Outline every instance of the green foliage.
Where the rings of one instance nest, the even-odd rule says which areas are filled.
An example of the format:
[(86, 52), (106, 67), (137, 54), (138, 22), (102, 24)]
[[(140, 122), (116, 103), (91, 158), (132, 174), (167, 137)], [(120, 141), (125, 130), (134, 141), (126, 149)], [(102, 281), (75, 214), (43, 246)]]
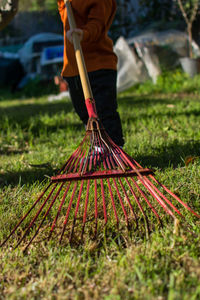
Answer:
[(196, 75), (194, 78), (190, 78), (187, 74), (182, 72), (182, 71), (178, 69), (171, 72), (163, 72), (158, 78), (156, 84), (152, 84), (152, 81), (148, 81), (142, 84), (137, 85), (130, 89), (133, 91), (137, 93), (138, 94), (147, 93), (190, 93), (197, 94), (199, 93), (200, 85), (200, 75)]
[(57, 88), (53, 82), (45, 81), (47, 82), (41, 81), (40, 77), (36, 77), (35, 79), (30, 80), (26, 86), (24, 87), (23, 92), (26, 97), (38, 97), (41, 95), (46, 95), (53, 94), (57, 92)]
[(192, 26), (197, 14), (199, 5), (199, 0), (176, 0), (177, 3), (184, 19), (186, 23), (188, 36), (189, 48), (189, 54), (190, 58), (193, 58), (192, 43), (192, 38), (193, 40), (192, 33)]
[(51, 10), (52, 11), (57, 10), (57, 1), (53, 0), (46, 0), (45, 5), (45, 6), (47, 10)]
[[(193, 12), (194, 6), (195, 8), (196, 3), (199, 3), (199, 0), (181, 0), (181, 2), (186, 13), (189, 18), (190, 18)], [(178, 2), (178, 0), (175, 1)]]
[(27, 11), (39, 11), (44, 10), (57, 11), (57, 1), (53, 0), (32, 0), (28, 1), (24, 0), (20, 0), (19, 3), (20, 7), (19, 5), (20, 10)]

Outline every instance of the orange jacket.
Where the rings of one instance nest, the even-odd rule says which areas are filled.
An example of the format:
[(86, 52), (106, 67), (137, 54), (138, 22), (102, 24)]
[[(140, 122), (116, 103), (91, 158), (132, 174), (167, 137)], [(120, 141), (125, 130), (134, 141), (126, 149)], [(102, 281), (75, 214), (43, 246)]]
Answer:
[[(113, 41), (108, 37), (107, 33), (112, 23), (116, 10), (116, 4), (115, 0), (70, 0), (73, 10), (77, 27), (83, 30), (83, 39), (81, 43), (88, 72), (95, 71), (101, 69), (117, 69), (117, 58), (113, 51)], [(69, 30), (69, 24), (67, 18), (67, 11), (65, 7), (64, 0), (58, 0), (58, 9), (63, 23), (64, 33), (64, 61), (62, 75), (66, 77), (69, 77), (78, 75), (78, 70), (75, 58), (74, 50), (73, 46), (66, 37), (66, 31)]]

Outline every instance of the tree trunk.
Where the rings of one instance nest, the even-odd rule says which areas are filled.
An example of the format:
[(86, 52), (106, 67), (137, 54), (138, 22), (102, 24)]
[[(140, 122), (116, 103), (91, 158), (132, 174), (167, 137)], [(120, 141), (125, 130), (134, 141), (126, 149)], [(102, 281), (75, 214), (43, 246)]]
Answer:
[(192, 43), (192, 25), (190, 24), (187, 25), (188, 38), (189, 48), (188, 46), (189, 50), (189, 57), (192, 58), (193, 58)]
[(1, 30), (7, 26), (12, 20), (16, 14), (18, 10), (18, 0), (4, 0), (6, 1), (2, 1), (2, 3), (0, 5), (0, 30)]

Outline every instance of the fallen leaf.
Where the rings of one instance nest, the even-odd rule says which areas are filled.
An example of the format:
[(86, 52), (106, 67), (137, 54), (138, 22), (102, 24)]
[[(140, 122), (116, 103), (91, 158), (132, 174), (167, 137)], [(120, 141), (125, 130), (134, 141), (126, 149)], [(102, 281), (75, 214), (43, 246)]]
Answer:
[(185, 165), (187, 166), (192, 163), (194, 163), (194, 161), (195, 161), (200, 158), (197, 156), (188, 156), (190, 157), (186, 157), (185, 161)]

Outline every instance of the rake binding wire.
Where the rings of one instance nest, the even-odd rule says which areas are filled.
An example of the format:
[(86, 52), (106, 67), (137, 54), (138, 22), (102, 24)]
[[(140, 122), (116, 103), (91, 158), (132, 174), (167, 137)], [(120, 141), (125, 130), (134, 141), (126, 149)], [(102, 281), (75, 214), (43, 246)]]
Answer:
[[(177, 216), (184, 218), (184, 217), (174, 203), (175, 202), (181, 205), (197, 217), (200, 218), (200, 216), (170, 190), (156, 179), (152, 170), (146, 168), (142, 168), (138, 162), (132, 158), (120, 147), (113, 142), (106, 132), (98, 118), (95, 104), (90, 85), (78, 36), (73, 33), (73, 40), (76, 58), (83, 89), (84, 96), (89, 118), (85, 136), (80, 144), (64, 165), (56, 176), (52, 176), (49, 184), (39, 197), (3, 242), (1, 246), (5, 245), (8, 240), (17, 232), (22, 223), (25, 224), (22, 235), (17, 243), (16, 248), (24, 241), (31, 231), (32, 236), (25, 248), (26, 250), (39, 233), (45, 232), (45, 237), (51, 238), (58, 231), (60, 244), (67, 237), (71, 244), (74, 237), (83, 239), (86, 229), (96, 237), (99, 229), (106, 225), (110, 220), (114, 220), (118, 229), (120, 224), (126, 224), (128, 229), (134, 221), (137, 228), (141, 227), (141, 215), (147, 234), (150, 230), (147, 209), (158, 221), (162, 225), (162, 217), (159, 213), (162, 211), (177, 221)], [(69, 0), (65, 0), (69, 18), (70, 28), (76, 28), (76, 26)], [(24, 223), (31, 215), (31, 221), (27, 224)], [(48, 233), (44, 230), (48, 229)]]

